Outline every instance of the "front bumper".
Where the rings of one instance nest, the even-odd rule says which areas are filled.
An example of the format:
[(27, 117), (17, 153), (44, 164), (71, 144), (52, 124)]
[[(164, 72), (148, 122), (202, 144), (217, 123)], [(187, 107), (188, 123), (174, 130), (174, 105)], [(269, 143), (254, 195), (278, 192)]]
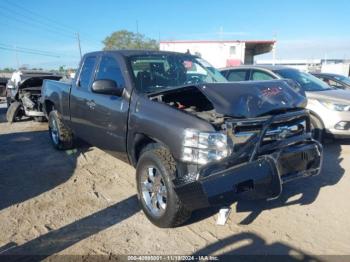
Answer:
[[(282, 184), (298, 178), (318, 175), (321, 169), (323, 158), (322, 147), (320, 143), (311, 139), (308, 135), (304, 135), (277, 142), (278, 148), (273, 147), (273, 149), (260, 146), (254, 139), (250, 142), (253, 147), (250, 157), (243, 162), (237, 161), (237, 154), (221, 161), (202, 167), (198, 173), (178, 178), (174, 180), (175, 191), (188, 209), (193, 210), (214, 205), (228, 205), (240, 198), (259, 199), (263, 199), (276, 198), (282, 193)], [(255, 138), (261, 141), (260, 137)]]

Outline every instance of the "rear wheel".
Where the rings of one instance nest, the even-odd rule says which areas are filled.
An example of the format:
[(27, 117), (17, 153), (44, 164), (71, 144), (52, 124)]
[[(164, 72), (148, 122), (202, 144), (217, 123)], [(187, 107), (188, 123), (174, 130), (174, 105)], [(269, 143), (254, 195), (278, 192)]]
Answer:
[(56, 149), (62, 150), (71, 149), (73, 146), (73, 135), (70, 130), (66, 127), (64, 125), (62, 121), (59, 113), (55, 110), (54, 110), (50, 112), (49, 117), (49, 133), (51, 141), (53, 145)]
[(23, 108), (21, 103), (16, 101), (12, 103), (11, 103), (7, 110), (6, 114), (6, 118), (9, 123), (12, 123), (18, 121), (23, 115)]
[(322, 143), (323, 142), (324, 134), (324, 129), (322, 124), (320, 120), (316, 117), (311, 115), (310, 120), (311, 133), (313, 138), (314, 139)]
[(164, 147), (152, 145), (146, 148), (142, 153), (138, 162), (136, 172), (138, 195), (139, 201), (145, 214), (151, 222), (157, 226), (165, 228), (178, 226), (185, 222), (190, 216), (191, 212), (185, 208), (174, 190), (172, 179), (176, 176), (176, 163), (168, 150)]

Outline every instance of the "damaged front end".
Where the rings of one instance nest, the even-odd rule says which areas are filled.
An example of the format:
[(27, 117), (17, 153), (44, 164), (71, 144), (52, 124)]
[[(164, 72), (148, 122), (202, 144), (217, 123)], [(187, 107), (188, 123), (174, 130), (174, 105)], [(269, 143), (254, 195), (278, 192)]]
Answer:
[(26, 87), (28, 88), (23, 88), (19, 90), (19, 94), (18, 95), (19, 99), (22, 103), (24, 111), (26, 116), (35, 117), (44, 117), (44, 115), (40, 101), (41, 93), (41, 87)]
[(22, 79), (17, 85), (13, 84), (10, 86), (8, 86), (8, 99), (10, 103), (15, 102), (20, 102), (21, 110), (16, 111), (18, 115), (13, 115), (12, 118), (20, 117), (24, 114), (25, 116), (32, 117), (37, 120), (41, 120), (45, 118), (45, 115), (42, 109), (42, 105), (40, 101), (43, 82), (46, 79), (57, 80), (61, 79), (61, 76), (46, 74), (41, 75), (40, 73), (33, 73), (21, 75)]
[(226, 130), (228, 142), (233, 150), (229, 156), (219, 161), (209, 163), (201, 167), (196, 174), (189, 174), (174, 180), (177, 192), (181, 197), (183, 202), (191, 209), (196, 209), (212, 205), (228, 204), (242, 197), (253, 199), (272, 198), (278, 197), (282, 190), (282, 184), (298, 178), (316, 175), (320, 173), (322, 162), (322, 145), (311, 138), (309, 126), (309, 116), (307, 110), (302, 110), (273, 116), (226, 122)]
[(282, 81), (273, 82), (263, 84), (255, 83), (254, 87), (240, 84), (230, 88), (236, 88), (235, 92), (228, 92), (230, 87), (226, 84), (209, 85), (172, 90), (155, 95), (152, 99), (162, 102), (185, 112), (206, 120), (214, 126), (217, 132), (203, 132), (196, 130), (186, 129), (184, 135), (182, 161), (198, 165), (198, 169), (193, 169), (186, 174), (178, 177), (174, 180), (175, 190), (187, 208), (193, 210), (213, 205), (222, 205), (229, 204), (240, 198), (261, 199), (277, 198), (281, 193), (283, 183), (299, 178), (317, 175), (321, 171), (323, 151), (322, 145), (311, 138), (309, 112), (304, 109), (306, 98), (295, 92)]

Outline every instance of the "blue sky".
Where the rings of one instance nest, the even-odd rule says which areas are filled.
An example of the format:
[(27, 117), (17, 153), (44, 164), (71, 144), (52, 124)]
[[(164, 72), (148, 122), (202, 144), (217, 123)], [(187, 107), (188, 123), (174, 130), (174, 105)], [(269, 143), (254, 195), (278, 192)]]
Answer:
[[(207, 0), (196, 1), (182, 0), (171, 1), (151, 0), (146, 1), (136, 0), (131, 1), (103, 0), (69, 0), (54, 1), (50, 0), (0, 0), (0, 67), (17, 67), (17, 60), (20, 65), (26, 64), (31, 67), (56, 68), (60, 65), (71, 66), (76, 66), (79, 61), (79, 54), (74, 32), (80, 32), (83, 53), (90, 51), (99, 50), (103, 47), (102, 40), (113, 31), (124, 29), (136, 31), (138, 25), (139, 32), (154, 39), (167, 40), (201, 39), (264, 40), (277, 39), (277, 58), (289, 58), (293, 59), (312, 58), (350, 58), (350, 32), (349, 21), (350, 1), (346, 0), (321, 1), (311, 0), (267, 0), (263, 1), (253, 0), (248, 1), (232, 0), (211, 1)], [(36, 52), (27, 49), (39, 50), (45, 55), (19, 53), (3, 49), (10, 49), (14, 47), (26, 48), (28, 52)], [(270, 53), (263, 58), (270, 58)], [(220, 36), (220, 30), (224, 31)]]

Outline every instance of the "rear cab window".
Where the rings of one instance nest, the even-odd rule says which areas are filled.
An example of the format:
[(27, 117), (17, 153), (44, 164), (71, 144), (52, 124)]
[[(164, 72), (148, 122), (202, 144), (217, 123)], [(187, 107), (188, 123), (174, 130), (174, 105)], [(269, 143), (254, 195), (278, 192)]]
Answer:
[(89, 56), (84, 59), (82, 67), (80, 72), (78, 84), (79, 87), (84, 90), (88, 90), (88, 89), (91, 84), (94, 74), (97, 58), (96, 56)]

